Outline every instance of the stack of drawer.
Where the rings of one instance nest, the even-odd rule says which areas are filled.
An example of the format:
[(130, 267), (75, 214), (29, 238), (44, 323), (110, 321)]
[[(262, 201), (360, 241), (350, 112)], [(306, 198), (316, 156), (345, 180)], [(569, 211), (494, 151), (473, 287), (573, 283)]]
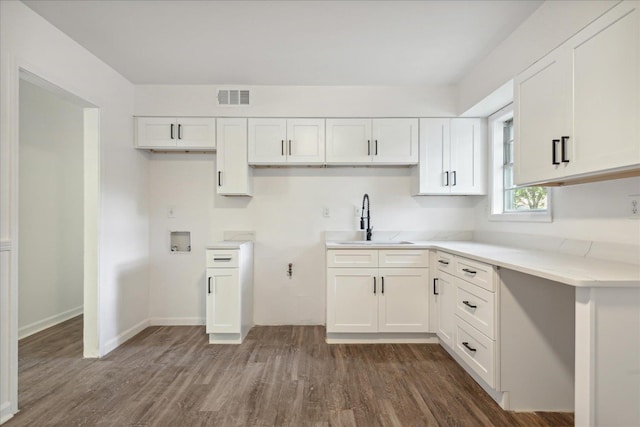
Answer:
[(493, 266), (476, 261), (457, 256), (455, 256), (455, 317), (454, 350), (466, 363), (473, 370), (489, 385), (495, 388), (496, 344), (497, 333), (496, 322), (496, 277)]

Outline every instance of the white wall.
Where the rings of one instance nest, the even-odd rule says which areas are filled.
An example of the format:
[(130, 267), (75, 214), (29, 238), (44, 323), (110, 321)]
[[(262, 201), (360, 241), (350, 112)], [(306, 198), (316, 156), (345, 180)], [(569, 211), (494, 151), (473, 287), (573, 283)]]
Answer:
[(640, 246), (640, 220), (630, 219), (630, 201), (628, 196), (640, 194), (640, 178), (628, 178), (617, 180), (552, 188), (553, 196), (552, 206), (553, 223), (522, 223), (495, 221), (488, 221), (488, 203), (486, 198), (479, 204), (476, 210), (475, 230), (533, 234), (570, 239)]
[(16, 301), (10, 290), (17, 285), (16, 272), (17, 222), (15, 200), (17, 188), (17, 162), (18, 118), (17, 103), (18, 69), (22, 67), (100, 108), (100, 179), (99, 260), (99, 346), (102, 353), (119, 344), (125, 338), (145, 326), (147, 317), (148, 293), (148, 163), (145, 155), (132, 149), (133, 141), (133, 85), (104, 63), (20, 2), (3, 0), (0, 4), (0, 177), (1, 186), (0, 237), (2, 243), (2, 265), (6, 265), (8, 255), (11, 267), (3, 270), (0, 282), (0, 418), (4, 418), (17, 411), (17, 347), (14, 342), (17, 332)]
[(555, 0), (546, 1), (509, 36), (503, 41), (488, 55), (468, 72), (458, 85), (458, 96), (457, 113), (469, 116), (488, 116), (510, 102), (513, 94), (507, 94), (511, 99), (497, 100), (499, 105), (495, 105), (496, 100), (485, 99), (490, 95), (506, 84), (518, 74), (565, 41), (616, 4), (619, 0)]
[[(411, 197), (410, 168), (254, 168), (254, 198), (223, 197), (215, 194), (215, 154), (154, 154), (150, 156), (150, 209), (151, 300), (150, 315), (152, 323), (196, 323), (204, 319), (204, 249), (206, 245), (222, 239), (224, 230), (252, 230), (256, 231), (255, 258), (255, 323), (260, 324), (323, 324), (325, 320), (324, 232), (334, 230), (357, 230), (360, 221), (354, 217), (354, 207), (360, 206), (365, 192), (370, 195), (375, 239), (375, 230), (471, 230), (477, 197)], [(455, 94), (450, 88), (295, 87), (252, 87), (253, 103), (251, 107), (233, 108), (215, 107), (215, 86), (136, 86), (136, 115), (195, 115), (316, 117), (359, 116), (446, 116), (452, 114)], [(192, 232), (192, 254), (169, 253), (169, 230)], [(168, 206), (175, 206), (176, 218), (167, 218)], [(292, 279), (286, 276), (287, 264), (294, 264)], [(322, 217), (323, 206), (330, 208), (331, 218)]]
[(19, 205), (19, 296), (18, 325), (20, 338), (51, 326), (81, 313), (83, 302), (83, 184), (83, 108), (22, 79), (20, 85), (20, 133), (19, 180), (20, 184)]

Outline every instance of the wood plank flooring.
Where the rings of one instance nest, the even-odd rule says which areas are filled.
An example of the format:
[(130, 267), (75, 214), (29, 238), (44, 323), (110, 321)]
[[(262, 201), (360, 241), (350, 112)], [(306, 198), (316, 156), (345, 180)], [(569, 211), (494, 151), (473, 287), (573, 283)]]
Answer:
[(515, 413), (502, 411), (439, 345), (328, 345), (324, 342), (325, 330), (323, 326), (296, 326), (254, 327), (242, 345), (209, 345), (203, 327), (150, 327), (101, 360), (82, 360), (82, 318), (78, 317), (21, 341), (19, 347), (19, 399), (21, 411), (5, 426), (381, 426), (573, 426), (573, 415), (557, 413)]

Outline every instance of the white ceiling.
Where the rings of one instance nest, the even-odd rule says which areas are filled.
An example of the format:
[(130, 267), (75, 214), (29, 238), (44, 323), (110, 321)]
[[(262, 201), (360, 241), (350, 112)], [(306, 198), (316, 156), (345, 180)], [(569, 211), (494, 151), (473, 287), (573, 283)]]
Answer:
[(129, 0), (125, 1), (91, 0), (24, 0), (25, 4), (136, 84), (235, 84), (258, 85), (399, 85), (456, 84), (466, 72), (505, 38), (541, 4), (542, 0), (450, 1), (206, 1)]

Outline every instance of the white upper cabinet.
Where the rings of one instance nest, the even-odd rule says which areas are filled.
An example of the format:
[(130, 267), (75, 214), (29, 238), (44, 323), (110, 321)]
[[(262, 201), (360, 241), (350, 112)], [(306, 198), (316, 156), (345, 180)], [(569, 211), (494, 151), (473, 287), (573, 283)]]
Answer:
[(247, 118), (225, 118), (217, 120), (217, 148), (216, 163), (217, 167), (216, 182), (216, 189), (218, 194), (223, 195), (229, 195), (252, 196), (252, 181), (251, 177), (252, 171), (247, 162)]
[(640, 164), (640, 19), (639, 2), (626, 1), (619, 4), (520, 75), (515, 80), (515, 179), (517, 184), (553, 183), (590, 178), (597, 179), (623, 172), (638, 171)]
[(477, 195), (486, 194), (486, 128), (484, 120), (475, 118), (433, 119), (420, 119), (420, 162), (413, 172), (413, 194)]
[(216, 131), (214, 118), (160, 117), (136, 117), (135, 136), (136, 148), (151, 150), (188, 150), (211, 151), (216, 149)]
[(416, 164), (418, 160), (418, 119), (327, 119), (327, 164), (364, 164), (401, 165)]
[(254, 165), (304, 164), (323, 164), (325, 160), (325, 130), (324, 119), (285, 119), (258, 118), (249, 120), (248, 151), (248, 163)]

